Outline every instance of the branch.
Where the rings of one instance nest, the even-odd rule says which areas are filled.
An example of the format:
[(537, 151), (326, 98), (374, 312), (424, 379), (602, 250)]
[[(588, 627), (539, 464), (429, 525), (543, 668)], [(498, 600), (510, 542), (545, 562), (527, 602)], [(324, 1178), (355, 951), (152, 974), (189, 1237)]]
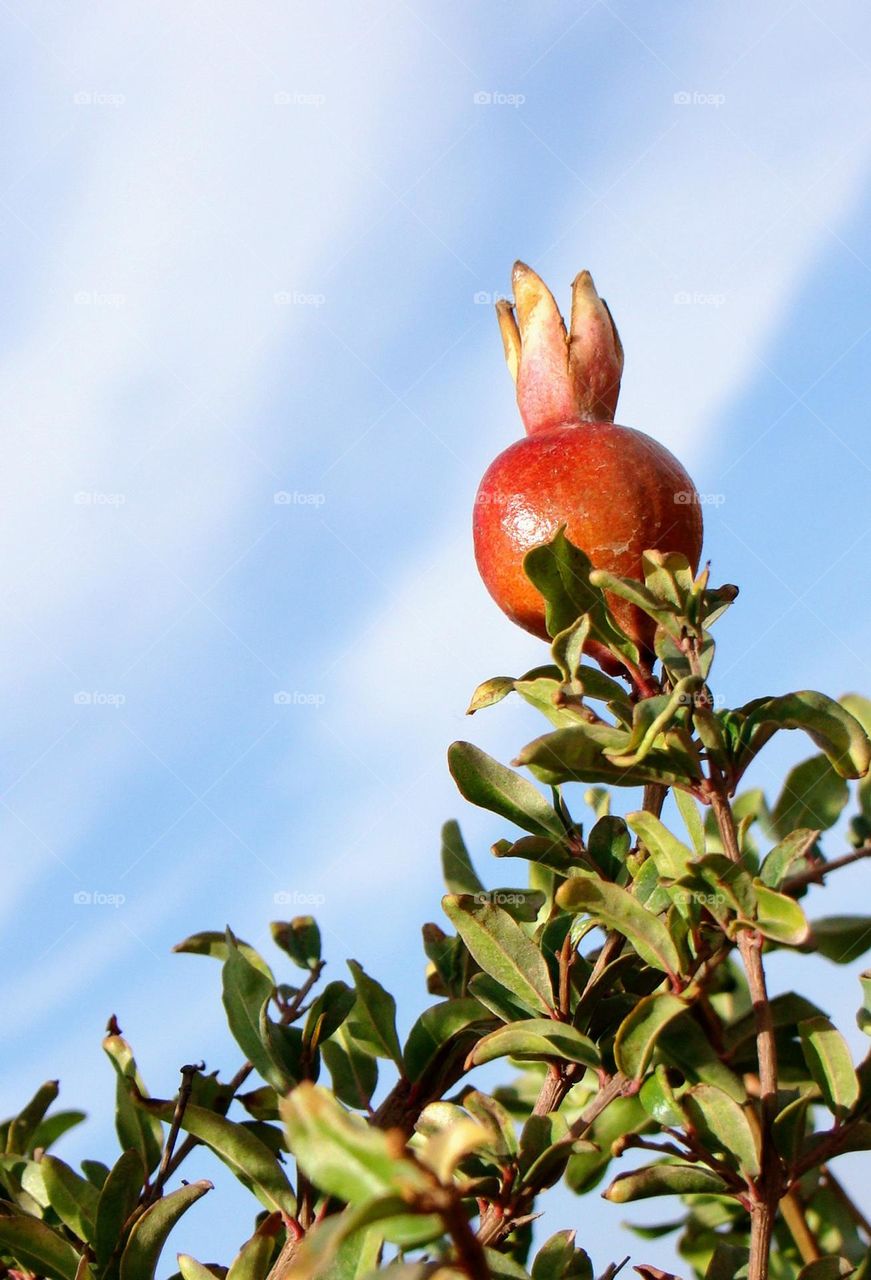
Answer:
[(865, 845), (852, 852), (827, 862), (817, 863), (802, 872), (788, 878), (782, 886), (782, 891), (786, 893), (793, 893), (810, 884), (822, 884), (824, 876), (831, 872), (853, 864), (861, 860), (871, 857), (871, 845)]

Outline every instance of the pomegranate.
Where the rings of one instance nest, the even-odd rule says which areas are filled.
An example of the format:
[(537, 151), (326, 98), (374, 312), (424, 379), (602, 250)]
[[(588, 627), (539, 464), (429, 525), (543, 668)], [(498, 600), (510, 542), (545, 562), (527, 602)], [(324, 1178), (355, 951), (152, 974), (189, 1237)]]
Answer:
[[(660, 444), (638, 430), (613, 423), (623, 367), (623, 350), (614, 322), (588, 271), (582, 271), (574, 281), (569, 332), (553, 297), (539, 276), (521, 261), (513, 269), (514, 304), (504, 300), (496, 305), (507, 361), (516, 383), (518, 405), (527, 434), (499, 455), (484, 474), (476, 498), (473, 523), (476, 563), (488, 591), (507, 616), (531, 633), (547, 640), (544, 599), (523, 572), (523, 558), (530, 549), (550, 540), (561, 526), (595, 566), (623, 576), (642, 578), (642, 553), (649, 550), (683, 553), (696, 571), (702, 547), (702, 512), (694, 485), (677, 459)], [(630, 602), (611, 596), (608, 602), (618, 622), (639, 647), (645, 667), (651, 661), (655, 622)], [(609, 671), (622, 669), (604, 648), (591, 642), (589, 652)]]

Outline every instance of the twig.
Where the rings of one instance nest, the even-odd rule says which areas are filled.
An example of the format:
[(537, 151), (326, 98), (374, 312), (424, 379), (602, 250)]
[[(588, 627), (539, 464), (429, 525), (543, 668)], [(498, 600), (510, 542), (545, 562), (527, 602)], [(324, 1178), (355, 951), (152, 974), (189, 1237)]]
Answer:
[(180, 1070), (182, 1079), (168, 1136), (163, 1151), (157, 1176), (148, 1196), (149, 1203), (158, 1199), (162, 1194), (164, 1186), (172, 1171), (172, 1157), (186, 1108), (190, 1099), (194, 1076), (205, 1068), (205, 1062), (182, 1066)]
[(822, 883), (824, 877), (829, 873), (867, 858), (871, 857), (871, 845), (865, 845), (848, 854), (827, 862), (819, 862), (801, 872), (787, 878), (782, 887), (782, 891), (786, 893), (793, 893), (809, 884)]

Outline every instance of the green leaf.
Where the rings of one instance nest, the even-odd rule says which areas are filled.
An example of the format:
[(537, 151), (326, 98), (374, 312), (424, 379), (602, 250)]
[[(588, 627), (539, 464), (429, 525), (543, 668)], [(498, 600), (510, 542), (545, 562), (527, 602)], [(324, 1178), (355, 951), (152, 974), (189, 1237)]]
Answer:
[(589, 856), (607, 879), (617, 879), (626, 863), (631, 844), (631, 838), (626, 823), (622, 818), (606, 813), (596, 821), (587, 839), (587, 851)]
[(23, 1109), (10, 1121), (6, 1138), (5, 1148), (8, 1153), (27, 1154), (32, 1148), (31, 1139), (52, 1103), (57, 1098), (59, 1091), (59, 1084), (57, 1080), (51, 1080), (42, 1085)]
[(592, 1041), (570, 1025), (545, 1018), (534, 1018), (499, 1028), (480, 1039), (469, 1056), (469, 1061), (477, 1066), (501, 1057), (509, 1056), (521, 1061), (564, 1061), (575, 1062), (594, 1069), (602, 1065), (599, 1053)]
[(862, 1005), (856, 1015), (857, 1025), (867, 1035), (871, 1035), (871, 971), (866, 970), (858, 976), (862, 987)]
[(99, 1194), (92, 1184), (73, 1171), (67, 1164), (51, 1155), (45, 1155), (39, 1163), (51, 1206), (63, 1223), (82, 1241), (89, 1243), (93, 1240), (96, 1214)]
[(617, 1176), (603, 1195), (611, 1203), (622, 1204), (642, 1199), (666, 1195), (687, 1195), (692, 1194), (717, 1195), (727, 1194), (726, 1184), (719, 1176), (704, 1168), (690, 1165), (658, 1163), (637, 1171)]
[(286, 1127), (289, 1147), (310, 1179), (319, 1189), (352, 1205), (359, 1205), (375, 1196), (420, 1190), (428, 1185), (425, 1173), (401, 1153), (394, 1137), (369, 1125), (361, 1118), (344, 1111), (328, 1091), (305, 1082), (280, 1102), (280, 1108)]
[(753, 881), (757, 902), (755, 926), (764, 936), (784, 945), (799, 946), (806, 942), (810, 934), (810, 927), (799, 904), (792, 898), (767, 887), (759, 878)]
[(779, 844), (769, 852), (762, 864), (760, 871), (760, 879), (763, 884), (775, 890), (779, 888), (787, 878), (793, 865), (808, 855), (813, 848), (820, 834), (820, 830), (799, 828), (790, 832)]
[[(226, 932), (206, 930), (191, 935), (173, 947), (172, 952), (207, 956), (226, 962), (230, 951)], [(239, 939), (233, 938), (233, 943), (249, 962), (270, 980), (270, 984), (274, 985), (274, 978), (268, 964), (251, 945)]]
[(684, 1000), (669, 993), (659, 993), (644, 997), (634, 1008), (618, 1029), (614, 1044), (614, 1055), (618, 1069), (630, 1078), (642, 1079), (652, 1056), (661, 1031), (669, 1022), (687, 1011), (687, 1005)]
[(309, 1054), (314, 1054), (338, 1029), (349, 1015), (356, 1002), (356, 993), (342, 981), (335, 981), (328, 984), (322, 993), (311, 1005), (307, 1014), (303, 1035), (303, 1041)]
[(746, 1177), (754, 1178), (760, 1175), (760, 1150), (758, 1133), (752, 1126), (746, 1109), (722, 1090), (708, 1084), (696, 1084), (681, 1096), (680, 1103), (692, 1127), (729, 1161), (734, 1163)]
[(468, 992), (497, 1017), (507, 1023), (525, 1020), (531, 1011), (517, 1002), (511, 992), (485, 972), (479, 972), (474, 974), (468, 983)]
[(656, 781), (665, 785), (685, 785), (700, 778), (698, 763), (683, 748), (667, 737), (668, 750), (651, 749), (640, 764), (629, 767), (619, 766), (605, 752), (610, 749), (619, 754), (630, 738), (626, 731), (604, 724), (590, 723), (557, 730), (539, 737), (523, 748), (514, 763), (529, 767), (537, 778), (551, 786), (571, 781), (601, 783), (619, 786), (634, 786)]
[(403, 1059), (396, 1029), (396, 1001), (375, 979), (367, 975), (360, 965), (354, 960), (349, 960), (348, 965), (354, 979), (357, 996), (357, 1006), (355, 1012), (355, 1034), (360, 1035), (361, 1027), (365, 1027), (367, 1034), (367, 1045), (376, 1055), (393, 1061), (402, 1073)]
[(838, 774), (824, 755), (816, 755), (799, 764), (788, 773), (781, 793), (770, 815), (770, 825), (776, 836), (783, 839), (796, 829), (826, 830), (834, 826), (849, 797), (847, 781)]
[(551, 1236), (540, 1248), (533, 1262), (531, 1272), (532, 1280), (594, 1280), (592, 1265), (586, 1251), (575, 1247), (575, 1232), (571, 1230), (562, 1230)]
[(695, 853), (699, 856), (703, 856), (706, 851), (706, 843), (703, 819), (696, 801), (692, 796), (682, 790), (675, 790), (674, 799), (691, 839)]
[(205, 1266), (189, 1255), (179, 1253), (177, 1257), (179, 1272), (183, 1280), (218, 1280), (216, 1272)]
[(534, 835), (564, 838), (564, 828), (556, 812), (532, 783), (470, 743), (456, 741), (448, 751), (449, 769), (461, 793), (467, 800), (500, 816)]
[(300, 969), (311, 971), (315, 970), (321, 962), (321, 935), (316, 921), (310, 916), (296, 916), (289, 922), (271, 922), (270, 927), (273, 940)]
[(15, 1214), (11, 1216), (0, 1217), (0, 1252), (8, 1253), (18, 1265), (50, 1280), (76, 1280), (80, 1256), (74, 1247), (43, 1222), (30, 1216)]
[(819, 1016), (801, 1022), (798, 1028), (803, 1054), (809, 1070), (822, 1095), (827, 1106), (837, 1118), (843, 1119), (859, 1099), (859, 1084), (848, 1046), (842, 1035), (827, 1018)]
[(351, 1107), (367, 1109), (377, 1085), (378, 1071), (376, 1059), (367, 1052), (351, 1033), (345, 1023), (333, 1037), (321, 1046), (322, 1056), (331, 1076), (334, 1093), (340, 1101)]
[(283, 1072), (278, 1069), (274, 1055), (269, 1052), (261, 1034), (261, 1016), (273, 995), (274, 985), (271, 979), (248, 959), (228, 928), (225, 942), (227, 954), (222, 971), (222, 999), (230, 1030), (245, 1056), (264, 1079), (282, 1092), (287, 1088), (287, 1081)]
[(164, 1245), (171, 1230), (188, 1208), (213, 1187), (210, 1182), (202, 1180), (182, 1187), (159, 1200), (149, 1207), (133, 1226), (121, 1257), (119, 1274), (121, 1280), (152, 1280)]
[[(292, 1189), (281, 1165), (271, 1150), (245, 1126), (189, 1103), (182, 1116), (182, 1128), (208, 1146), (231, 1170), (240, 1181), (251, 1190), (268, 1210), (294, 1215), (296, 1204)], [(175, 1112), (175, 1103), (155, 1100), (144, 1104), (168, 1121)]]
[[(747, 728), (751, 742), (755, 739), (762, 743), (779, 729), (803, 729), (830, 761), (837, 772), (844, 778), (858, 778), (867, 773), (871, 759), (871, 743), (858, 720), (841, 705), (824, 695), (814, 691), (801, 691), (796, 693), (758, 699), (741, 709), (747, 717)], [(815, 822), (803, 822), (803, 826), (820, 826)]]
[(808, 1092), (795, 1098), (777, 1114), (774, 1120), (773, 1131), (775, 1146), (788, 1165), (794, 1164), (801, 1152), (807, 1129), (808, 1111), (814, 1100), (813, 1095)]
[(275, 1247), (275, 1238), (281, 1227), (281, 1218), (277, 1215), (272, 1215), (261, 1224), (250, 1239), (243, 1245), (227, 1272), (226, 1280), (266, 1280)]
[(441, 856), (443, 876), (448, 892), (473, 894), (484, 891), (484, 887), (474, 870), (457, 821), (447, 821), (442, 828)]
[(449, 895), (443, 901), (444, 910), (480, 967), (516, 997), (523, 1006), (535, 1012), (549, 1013), (554, 1001), (548, 968), (544, 957), (519, 924), (503, 909), (486, 901), (481, 902), (468, 895)]
[(852, 963), (867, 951), (871, 945), (871, 916), (842, 915), (822, 918), (812, 922), (811, 929), (814, 949), (834, 963), (843, 964)]
[(613, 620), (601, 589), (590, 581), (592, 565), (585, 553), (570, 542), (562, 527), (550, 542), (534, 548), (525, 555), (523, 564), (524, 572), (545, 599), (547, 631), (553, 638), (568, 628), (583, 614), (589, 614), (592, 634), (614, 651), (636, 664), (639, 660), (638, 650)]
[(145, 1177), (145, 1172), (141, 1156), (137, 1150), (129, 1149), (122, 1154), (109, 1173), (99, 1194), (95, 1217), (94, 1245), (98, 1267), (104, 1269), (122, 1238), (122, 1230), (138, 1201)]
[(689, 863), (693, 858), (693, 851), (676, 838), (655, 815), (647, 811), (637, 811), (626, 815), (626, 822), (653, 858), (660, 876), (670, 880), (678, 881), (686, 872)]
[(514, 689), (515, 681), (513, 677), (492, 677), (483, 682), (475, 689), (465, 714), (471, 715), (480, 710), (499, 703)]
[(796, 1280), (839, 1280), (854, 1275), (856, 1269), (853, 1263), (846, 1258), (838, 1256), (829, 1256), (807, 1264), (797, 1275)]
[(556, 894), (556, 903), (566, 911), (587, 913), (626, 938), (646, 963), (669, 974), (676, 975), (681, 971), (681, 960), (665, 922), (641, 905), (626, 889), (599, 881), (588, 875), (577, 875), (564, 883)]
[(475, 999), (461, 998), (441, 1002), (429, 1008), (420, 1016), (411, 1029), (403, 1051), (406, 1076), (413, 1083), (422, 1079), (442, 1057), (450, 1044), (465, 1041), (478, 1034), (481, 1026), (492, 1025), (493, 1019), (489, 1011)]
[(155, 1170), (160, 1162), (163, 1146), (163, 1129), (158, 1119), (140, 1109), (133, 1100), (134, 1089), (144, 1097), (148, 1096), (129, 1045), (120, 1034), (108, 1034), (101, 1045), (109, 1057), (117, 1074), (115, 1123), (119, 1142), (123, 1150), (134, 1148), (139, 1152), (148, 1174)]

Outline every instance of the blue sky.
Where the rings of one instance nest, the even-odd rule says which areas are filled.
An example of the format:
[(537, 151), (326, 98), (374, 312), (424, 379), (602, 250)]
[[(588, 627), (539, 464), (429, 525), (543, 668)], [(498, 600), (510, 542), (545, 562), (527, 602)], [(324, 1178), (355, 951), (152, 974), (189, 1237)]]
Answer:
[[(795, 687), (867, 690), (871, 615), (864, 580), (869, 551), (867, 416), (871, 16), (841, 0), (695, 5), (618, 0), (505, 6), (495, 0), (310, 4), (128, 3), (119, 8), (13, 0), (2, 9), (2, 384), (7, 446), (3, 478), (2, 778), (3, 920), (7, 1052), (0, 1070), (1, 1107), (8, 1112), (41, 1080), (61, 1073), (64, 1101), (92, 1112), (89, 1130), (66, 1141), (68, 1159), (111, 1150), (110, 1077), (98, 1044), (108, 1014), (116, 1012), (154, 1093), (172, 1093), (178, 1065), (197, 1057), (231, 1071), (239, 1058), (221, 1025), (217, 965), (168, 952), (186, 932), (227, 923), (264, 946), (279, 891), (315, 899), (335, 977), (349, 955), (396, 988), (405, 1029), (423, 1004), (418, 925), (439, 916), (438, 825), (457, 815), (490, 882), (487, 847), (504, 829), (457, 798), (443, 761), (448, 743), (466, 735), (505, 760), (539, 728), (530, 712), (507, 704), (469, 723), (462, 710), (479, 680), (541, 661), (541, 645), (504, 622), (475, 575), (469, 527), (474, 488), (490, 459), (521, 432), (491, 307), (519, 255), (540, 270), (564, 302), (575, 271), (589, 266), (616, 316), (628, 354), (618, 420), (652, 433), (681, 456), (708, 502), (706, 548), (716, 578), (741, 584), (742, 598), (721, 626), (717, 689), (734, 701)], [(224, 1256), (245, 1236), (244, 1197), (227, 1187), (187, 1217), (180, 1242), (201, 1256)], [(858, 989), (851, 974), (815, 969), (817, 996), (850, 1025)], [(634, 1246), (618, 1229), (623, 1211), (596, 1203), (598, 1265)], [(805, 748), (784, 735), (756, 779), (762, 786)], [(861, 871), (845, 872), (830, 909), (848, 909), (862, 891)], [(591, 1208), (563, 1199), (555, 1225), (582, 1224)], [(76, 892), (124, 897), (123, 905), (76, 905)]]

